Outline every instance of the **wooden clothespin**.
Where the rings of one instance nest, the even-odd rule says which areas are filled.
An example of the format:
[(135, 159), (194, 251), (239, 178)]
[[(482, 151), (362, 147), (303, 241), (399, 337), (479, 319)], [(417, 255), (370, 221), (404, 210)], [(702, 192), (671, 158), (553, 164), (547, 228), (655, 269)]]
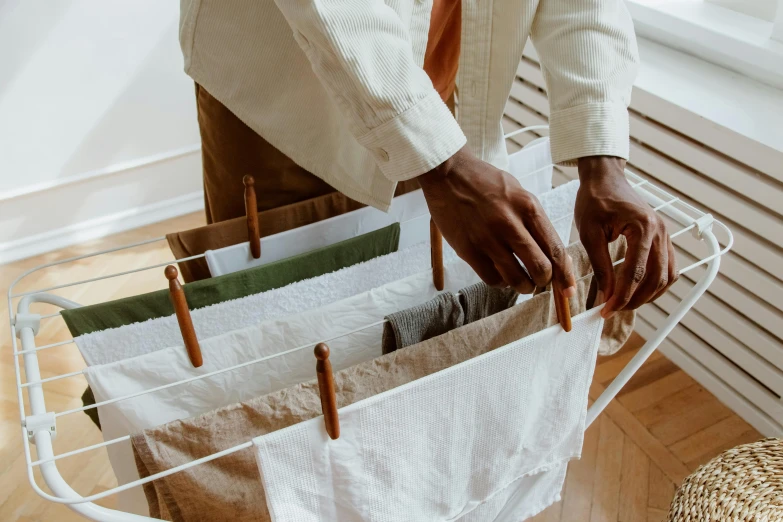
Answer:
[(443, 257), (442, 234), (432, 219), (431, 218), (430, 225), (431, 255), (431, 263), (433, 275), (433, 283), (436, 289), (439, 291), (443, 290), (445, 285), (444, 279), (445, 275), (444, 272)]
[(259, 259), (261, 255), (260, 234), (256, 195), (254, 185), (254, 178), (248, 174), (243, 177), (243, 183), (245, 188), (244, 193), (247, 224), (248, 237), (251, 253), (254, 259)]
[(169, 281), (169, 291), (185, 346), (190, 360), (194, 367), (200, 367), (203, 363), (202, 355), (191, 317), (184, 291), (178, 279), (178, 270), (172, 265), (168, 265), (165, 269), (164, 273)]
[(339, 438), (340, 430), (335, 389), (331, 364), (329, 360), (330, 350), (328, 346), (324, 343), (320, 343), (314, 348), (314, 353), (317, 360), (316, 366), (316, 370), (319, 388), (319, 392), (326, 430), (332, 440)]
[(566, 332), (570, 332), (572, 328), (570, 306), (568, 298), (563, 295), (561, 286), (553, 280), (552, 283), (552, 294), (554, 301), (557, 318), (559, 323)]

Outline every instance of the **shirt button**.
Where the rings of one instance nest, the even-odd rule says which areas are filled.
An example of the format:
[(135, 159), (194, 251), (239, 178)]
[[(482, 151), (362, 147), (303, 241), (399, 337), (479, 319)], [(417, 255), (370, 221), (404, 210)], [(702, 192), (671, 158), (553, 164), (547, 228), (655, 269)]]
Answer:
[(385, 162), (389, 160), (389, 156), (387, 152), (383, 149), (377, 149), (377, 151), (376, 152), (379, 158), (380, 159)]

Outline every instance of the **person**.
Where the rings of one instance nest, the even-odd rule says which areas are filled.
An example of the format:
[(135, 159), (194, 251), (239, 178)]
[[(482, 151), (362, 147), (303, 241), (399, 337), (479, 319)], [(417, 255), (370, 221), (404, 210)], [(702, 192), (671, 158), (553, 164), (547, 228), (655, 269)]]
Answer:
[[(209, 222), (237, 217), (245, 212), (238, 180), (247, 173), (255, 174), (260, 210), (292, 204), (313, 204), (336, 190), (344, 196), (386, 211), (397, 188), (420, 185), (434, 221), (447, 241), (486, 283), (528, 293), (551, 282), (569, 298), (575, 291), (575, 281), (566, 251), (535, 197), (503, 170), (508, 161), (500, 122), (525, 42), (531, 38), (542, 65), (550, 106), (550, 136), (553, 160), (560, 165), (578, 165), (580, 184), (575, 211), (576, 227), (594, 268), (605, 318), (620, 310), (633, 309), (660, 296), (677, 278), (675, 255), (663, 221), (637, 195), (623, 175), (629, 148), (628, 106), (638, 60), (633, 24), (622, 0), (182, 0), (180, 38), (187, 74), (195, 80), (203, 159), (206, 211)], [(628, 243), (627, 257), (615, 278), (607, 244), (624, 234)]]

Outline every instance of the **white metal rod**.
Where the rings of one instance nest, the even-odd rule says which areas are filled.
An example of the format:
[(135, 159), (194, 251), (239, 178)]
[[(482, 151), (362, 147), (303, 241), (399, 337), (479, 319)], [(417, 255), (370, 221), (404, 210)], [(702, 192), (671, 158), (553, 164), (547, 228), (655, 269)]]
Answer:
[[(92, 405), (76, 408), (58, 413), (54, 416), (58, 417), (71, 414), (128, 399), (195, 381), (256, 364), (273, 358), (283, 356), (310, 347), (314, 346), (320, 342), (328, 343), (345, 336), (350, 335), (371, 327), (384, 324), (385, 320), (381, 320), (332, 337), (321, 341), (317, 341), (298, 346), (285, 351), (259, 358), (239, 364), (192, 377), (139, 392), (129, 394), (104, 401), (98, 402)], [(46, 379), (38, 382), (46, 382)]]
[(133, 248), (160, 241), (165, 240), (165, 236), (141, 241), (117, 247), (107, 249), (95, 252), (48, 263), (35, 267), (24, 272), (13, 281), (9, 288), (9, 296), (17, 283), (27, 276), (33, 273), (50, 267), (101, 255), (127, 249)]
[(67, 452), (55, 455), (51, 458), (41, 459), (31, 462), (31, 466), (37, 466), (47, 462), (51, 462), (97, 449), (118, 443), (130, 440), (130, 435), (123, 436), (113, 439)]
[(549, 130), (549, 125), (535, 125), (534, 126), (530, 126), (519, 129), (516, 130), (504, 135), (504, 139), (509, 139), (520, 134), (533, 131), (542, 130)]
[(38, 352), (44, 350), (55, 347), (73, 343), (74, 342), (73, 338), (68, 340), (58, 342), (31, 349), (22, 350), (14, 353), (17, 355), (22, 355), (26, 353)]
[(164, 262), (135, 269), (106, 275), (88, 279), (54, 286), (46, 288), (12, 295), (12, 297), (17, 297), (31, 295), (46, 292), (78, 285), (126, 275), (139, 272), (162, 267), (172, 264), (201, 258), (205, 257), (205, 253), (171, 261)]
[[(71, 309), (80, 308), (82, 305), (63, 297), (52, 294), (42, 293), (36, 293), (31, 296), (26, 296), (21, 299), (17, 307), (20, 311), (20, 313), (29, 313), (29, 306), (34, 303), (41, 303), (50, 304), (65, 309)], [(9, 301), (16, 296), (11, 295), (11, 289), (9, 289)], [(25, 312), (21, 312), (22, 309), (26, 310)]]
[[(21, 385), (23, 388), (42, 385), (41, 384), (54, 381), (82, 375), (84, 374), (84, 369), (79, 371), (71, 372), (66, 374), (62, 374), (55, 376), (47, 378), (34, 380), (29, 381)], [(27, 350), (28, 355), (37, 351), (38, 350)]]
[[(72, 505), (93, 502), (126, 490), (143, 485), (179, 472), (249, 448), (253, 446), (252, 440), (247, 442), (221, 451), (169, 469), (144, 478), (136, 480), (120, 486), (92, 495), (75, 499), (62, 499), (58, 497), (54, 497), (45, 493), (45, 498), (54, 502)], [(42, 467), (55, 465), (51, 463), (47, 463), (40, 466)], [(144, 517), (137, 520), (158, 520)]]
[(681, 199), (676, 197), (652, 209), (656, 212), (658, 212), (664, 208), (668, 207), (677, 202)]
[[(54, 463), (45, 463), (40, 466), (41, 473), (46, 483), (56, 496), (43, 492), (36, 482), (31, 463), (30, 443), (24, 424), (21, 429), (24, 454), (27, 465), (28, 480), (33, 489), (39, 496), (58, 503), (69, 503), (81, 497), (65, 482)], [(109, 509), (89, 503), (68, 506), (73, 510), (91, 520), (106, 522), (137, 522), (155, 520), (150, 518)], [(62, 297), (46, 294), (24, 297), (18, 304), (19, 313), (29, 313), (29, 305), (33, 302), (42, 302), (73, 309), (79, 305)], [(37, 453), (40, 458), (47, 459), (54, 456), (50, 432), (41, 429), (34, 435)], [(46, 413), (43, 391), (40, 386), (29, 387), (27, 391), (32, 416)], [(18, 357), (13, 356), (20, 418), (20, 422), (24, 423), (25, 416), (21, 382), (21, 371)], [(40, 378), (37, 353), (33, 351), (23, 355), (26, 375), (35, 378)], [(30, 347), (35, 348), (35, 339), (31, 328), (25, 328), (19, 333), (23, 349)], [(11, 323), (12, 348), (15, 353), (18, 349), (15, 326)], [(9, 317), (12, 312), (11, 287), (7, 294)]]
[[(720, 257), (714, 257), (709, 264), (706, 272), (698, 282), (687, 294), (661, 327), (657, 329), (654, 335), (648, 339), (644, 345), (596, 400), (588, 410), (586, 424), (589, 427), (597, 417), (615, 397), (620, 390), (640, 368), (643, 364), (707, 289), (717, 275), (720, 264)], [(703, 236), (713, 254), (720, 252), (721, 248), (712, 232), (708, 230)]]
[[(145, 522), (159, 520), (152, 518), (106, 508), (91, 503), (89, 499), (84, 499), (65, 482), (54, 463), (48, 462), (41, 465), (40, 469), (45, 481), (54, 494), (54, 496), (44, 491), (37, 485), (32, 471), (32, 467), (28, 467), (28, 478), (34, 490), (42, 497), (50, 501), (61, 504), (68, 504), (69, 508), (89, 519), (100, 522)], [(51, 456), (52, 451), (51, 437), (47, 431), (39, 431), (35, 437), (37, 451), (39, 455)], [(29, 445), (25, 445), (26, 456), (29, 462)]]

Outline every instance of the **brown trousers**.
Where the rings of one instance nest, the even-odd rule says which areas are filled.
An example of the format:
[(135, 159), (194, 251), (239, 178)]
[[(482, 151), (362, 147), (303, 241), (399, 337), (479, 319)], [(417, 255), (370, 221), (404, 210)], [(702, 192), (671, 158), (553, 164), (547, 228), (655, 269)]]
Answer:
[(244, 187), (242, 181), (243, 176), (248, 174), (254, 177), (259, 211), (280, 207), (335, 192), (334, 188), (298, 165), (255, 132), (203, 88), (196, 83), (197, 111), (201, 137), (206, 219), (208, 224), (224, 221), (244, 215)]
[[(202, 141), (203, 173), (207, 226), (168, 234), (167, 239), (174, 256), (179, 259), (247, 241), (247, 232), (245, 216), (243, 175), (254, 175), (261, 237), (267, 236), (358, 209), (364, 206), (338, 192), (328, 184), (302, 168), (252, 130), (202, 87), (196, 84), (198, 119)], [(188, 282), (211, 277), (204, 258), (178, 263), (184, 281)], [(415, 179), (398, 184), (396, 195), (419, 189), (418, 183)]]

